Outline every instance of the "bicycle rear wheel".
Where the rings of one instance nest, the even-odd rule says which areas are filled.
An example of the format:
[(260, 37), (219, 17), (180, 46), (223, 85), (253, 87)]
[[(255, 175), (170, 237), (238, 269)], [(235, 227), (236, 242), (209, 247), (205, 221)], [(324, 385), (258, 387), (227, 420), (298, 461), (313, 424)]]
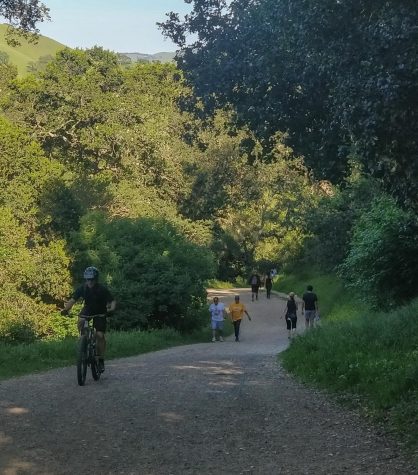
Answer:
[(82, 335), (79, 340), (77, 355), (77, 377), (78, 383), (81, 387), (85, 384), (87, 371), (88, 362), (87, 341), (87, 335)]

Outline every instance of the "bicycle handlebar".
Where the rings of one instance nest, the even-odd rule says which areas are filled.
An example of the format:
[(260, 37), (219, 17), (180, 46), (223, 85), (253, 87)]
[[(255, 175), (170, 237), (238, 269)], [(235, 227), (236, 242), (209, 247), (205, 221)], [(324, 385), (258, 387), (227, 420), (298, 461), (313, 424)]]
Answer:
[(99, 317), (100, 318), (106, 318), (108, 316), (107, 312), (106, 314), (102, 314), (88, 315), (79, 315), (79, 318), (82, 318), (86, 320), (91, 320), (91, 319)]

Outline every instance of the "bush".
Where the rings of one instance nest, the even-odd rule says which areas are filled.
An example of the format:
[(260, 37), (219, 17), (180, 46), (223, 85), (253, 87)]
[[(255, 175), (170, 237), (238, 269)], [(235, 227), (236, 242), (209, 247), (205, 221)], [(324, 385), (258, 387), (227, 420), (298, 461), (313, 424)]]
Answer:
[(201, 325), (199, 310), (206, 301), (205, 281), (213, 275), (213, 257), (208, 249), (190, 242), (170, 224), (164, 221), (149, 218), (129, 219), (107, 219), (103, 213), (89, 213), (82, 219), (80, 233), (74, 236), (73, 246), (78, 250), (79, 257), (75, 271), (77, 275), (82, 275), (83, 268), (87, 265), (95, 265), (100, 269), (103, 279), (111, 288), (118, 303), (117, 311), (112, 321), (115, 329), (128, 330), (138, 328), (157, 328), (170, 327), (182, 331), (192, 331)]
[(407, 301), (417, 295), (416, 278), (418, 271), (418, 223), (417, 218), (412, 212), (403, 210), (389, 197), (383, 196), (374, 201), (370, 209), (363, 213), (355, 225), (352, 239), (350, 243), (348, 255), (340, 267), (340, 274), (349, 286), (355, 290), (363, 299), (376, 308), (385, 308)]
[(11, 285), (7, 286), (3, 285), (0, 290), (0, 342), (7, 343), (31, 343), (38, 339), (52, 339), (63, 338), (76, 334), (76, 326), (74, 322), (70, 322), (62, 318), (58, 317), (55, 307), (43, 304), (36, 301), (24, 294), (16, 290)]
[(354, 166), (344, 188), (330, 188), (329, 193), (322, 197), (317, 207), (312, 207), (307, 210), (305, 218), (308, 224), (311, 235), (306, 241), (304, 255), (302, 259), (302, 265), (311, 267), (314, 262), (322, 271), (335, 272), (336, 267), (343, 261), (347, 254), (354, 223), (365, 210), (369, 209), (374, 197), (378, 192), (378, 184), (370, 178), (364, 178)]

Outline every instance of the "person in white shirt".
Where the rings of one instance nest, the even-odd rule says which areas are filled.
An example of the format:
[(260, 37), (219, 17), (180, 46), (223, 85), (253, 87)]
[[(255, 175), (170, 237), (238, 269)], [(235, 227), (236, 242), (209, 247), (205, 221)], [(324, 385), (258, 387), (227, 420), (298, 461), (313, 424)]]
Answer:
[(226, 317), (226, 312), (224, 304), (220, 302), (218, 297), (213, 297), (213, 303), (209, 306), (209, 310), (211, 317), (212, 342), (216, 342), (216, 333), (218, 332), (220, 342), (224, 341), (222, 336), (224, 321), (225, 315)]

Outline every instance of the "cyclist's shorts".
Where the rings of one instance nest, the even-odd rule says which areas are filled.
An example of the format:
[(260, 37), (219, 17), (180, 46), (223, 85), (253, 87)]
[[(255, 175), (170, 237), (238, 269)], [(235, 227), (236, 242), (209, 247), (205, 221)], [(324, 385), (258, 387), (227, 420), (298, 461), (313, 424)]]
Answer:
[(93, 318), (93, 325), (97, 332), (98, 331), (103, 332), (103, 333), (106, 332), (106, 327), (107, 325), (106, 318), (102, 317), (95, 317), (97, 318)]
[(223, 321), (219, 321), (211, 320), (211, 326), (212, 330), (222, 330), (223, 328), (224, 323)]

